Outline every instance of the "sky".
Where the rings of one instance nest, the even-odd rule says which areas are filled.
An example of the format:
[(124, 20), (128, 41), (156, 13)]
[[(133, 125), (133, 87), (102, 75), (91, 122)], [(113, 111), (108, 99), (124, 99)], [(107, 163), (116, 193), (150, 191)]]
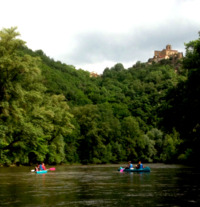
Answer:
[(198, 32), (200, 31), (200, 0), (0, 0), (0, 30), (4, 28), (17, 27), (17, 31), (21, 34), (20, 38), (24, 40), (27, 46), (34, 51), (41, 50), (48, 56), (56, 61), (60, 61), (69, 65), (73, 65), (77, 69), (82, 69), (91, 72), (102, 74), (105, 68), (110, 68), (118, 63), (122, 63), (125, 69), (131, 67), (138, 61), (145, 62), (154, 55), (154, 50), (160, 50), (165, 49), (167, 44), (171, 44), (173, 49), (185, 53), (185, 43), (195, 40), (199, 38)]

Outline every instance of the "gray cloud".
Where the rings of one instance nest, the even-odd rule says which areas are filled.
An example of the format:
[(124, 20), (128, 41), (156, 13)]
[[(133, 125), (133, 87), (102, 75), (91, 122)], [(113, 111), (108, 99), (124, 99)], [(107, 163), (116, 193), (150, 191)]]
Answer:
[(128, 62), (133, 61), (133, 62), (138, 60), (144, 62), (153, 56), (154, 50), (160, 50), (164, 49), (167, 44), (171, 44), (173, 49), (177, 49), (184, 53), (185, 49), (184, 43), (194, 40), (198, 38), (198, 32), (199, 28), (198, 25), (192, 24), (191, 22), (183, 21), (181, 22), (177, 19), (172, 22), (164, 23), (157, 27), (155, 26), (149, 29), (146, 29), (142, 26), (127, 33), (123, 33), (113, 34), (104, 32), (81, 33), (75, 36), (76, 47), (71, 52), (68, 56), (66, 62), (71, 62), (77, 64), (93, 63), (98, 62), (105, 60), (116, 62)]

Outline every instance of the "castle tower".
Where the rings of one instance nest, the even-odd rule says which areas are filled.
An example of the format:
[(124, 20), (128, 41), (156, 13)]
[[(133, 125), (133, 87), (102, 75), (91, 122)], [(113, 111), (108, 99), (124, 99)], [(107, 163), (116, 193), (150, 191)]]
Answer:
[(168, 44), (166, 47), (166, 50), (171, 50), (171, 45)]

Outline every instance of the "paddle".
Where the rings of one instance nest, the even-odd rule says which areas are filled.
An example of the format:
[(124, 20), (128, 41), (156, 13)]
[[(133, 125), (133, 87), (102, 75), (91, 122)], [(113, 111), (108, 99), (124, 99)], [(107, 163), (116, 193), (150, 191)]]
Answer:
[(46, 170), (54, 171), (57, 169), (55, 168), (50, 168)]
[(120, 172), (123, 172), (125, 168), (121, 167), (120, 168)]

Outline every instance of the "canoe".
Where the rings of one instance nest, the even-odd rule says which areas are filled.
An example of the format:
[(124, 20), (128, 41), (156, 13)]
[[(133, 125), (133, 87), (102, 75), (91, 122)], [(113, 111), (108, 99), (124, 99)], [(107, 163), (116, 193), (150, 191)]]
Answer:
[(46, 170), (42, 170), (40, 171), (36, 171), (37, 174), (43, 174), (49, 172)]
[(118, 171), (123, 172), (150, 172), (150, 169), (147, 165), (147, 167), (140, 169), (132, 168), (134, 169), (125, 169), (122, 167), (119, 168)]
[[(54, 171), (57, 169), (54, 167), (52, 168), (50, 168), (42, 171)], [(35, 169), (32, 169), (31, 172), (36, 172)], [(39, 172), (41, 171), (36, 171)], [(44, 173), (45, 173), (46, 172), (44, 172)]]

